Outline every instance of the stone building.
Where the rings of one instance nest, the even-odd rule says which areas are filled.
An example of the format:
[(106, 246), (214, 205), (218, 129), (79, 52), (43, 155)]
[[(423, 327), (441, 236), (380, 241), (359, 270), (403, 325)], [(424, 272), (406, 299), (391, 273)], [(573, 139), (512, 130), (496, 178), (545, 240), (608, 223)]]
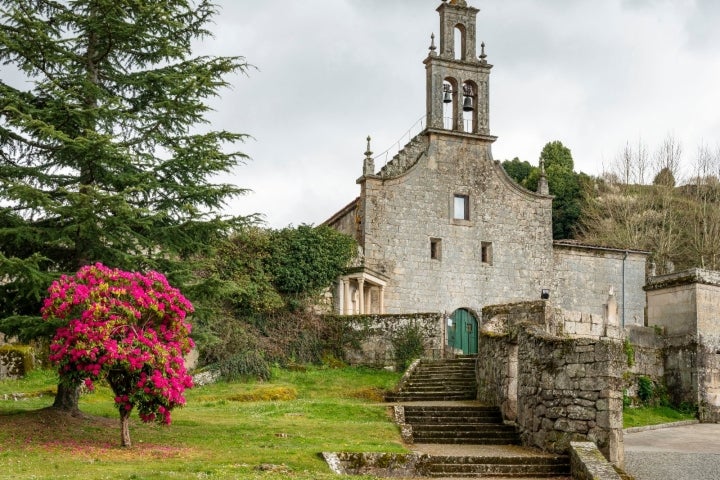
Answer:
[(369, 142), (358, 181), (360, 196), (330, 218), (326, 224), (355, 237), (361, 249), (361, 262), (338, 281), (334, 296), (337, 314), (357, 314), (441, 312), (450, 317), (448, 325), (476, 332), (480, 311), (487, 305), (549, 298), (561, 308), (603, 315), (610, 291), (615, 293), (624, 322), (643, 324), (646, 253), (595, 248), (567, 242), (552, 242), (552, 200), (543, 175), (537, 192), (526, 190), (513, 181), (492, 156), (492, 146), (497, 138), (490, 131), (489, 86), (491, 69), (483, 42), (478, 56), (476, 20), (479, 11), (461, 0), (444, 2), (437, 8), (440, 22), (438, 42), (433, 35), (428, 55), (424, 60), (426, 75), (426, 127), (391, 160), (378, 169)]

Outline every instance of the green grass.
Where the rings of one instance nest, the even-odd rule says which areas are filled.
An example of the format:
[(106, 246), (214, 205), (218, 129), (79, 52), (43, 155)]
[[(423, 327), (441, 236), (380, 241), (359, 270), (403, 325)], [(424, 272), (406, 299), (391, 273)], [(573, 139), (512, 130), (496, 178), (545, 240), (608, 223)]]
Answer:
[(647, 407), (625, 408), (623, 412), (623, 427), (626, 428), (661, 424), (686, 420), (692, 420), (696, 418), (695, 413), (684, 413), (667, 406), (661, 406), (659, 407)]
[[(263, 383), (222, 383), (196, 388), (187, 392), (187, 407), (173, 411), (173, 424), (168, 427), (142, 424), (138, 419), (132, 423), (131, 432), (134, 445), (130, 450), (121, 448), (118, 416), (109, 389), (101, 387), (94, 393), (81, 397), (80, 409), (89, 417), (81, 419), (52, 415), (44, 408), (52, 404), (55, 374), (37, 371), (24, 380), (0, 382), (0, 478), (57, 479), (285, 479), (335, 479), (318, 454), (324, 451), (404, 452), (397, 428), (390, 420), (386, 408), (374, 402), (368, 393), (391, 389), (400, 376), (389, 372), (358, 368), (332, 369), (310, 368), (305, 372), (274, 371), (274, 381)], [(297, 393), (295, 400), (242, 402), (238, 398), (253, 398), (254, 392), (264, 393), (268, 388), (291, 389)], [(24, 393), (30, 398), (23, 400), (3, 400), (5, 394)], [(283, 466), (274, 472), (257, 470), (262, 463)]]

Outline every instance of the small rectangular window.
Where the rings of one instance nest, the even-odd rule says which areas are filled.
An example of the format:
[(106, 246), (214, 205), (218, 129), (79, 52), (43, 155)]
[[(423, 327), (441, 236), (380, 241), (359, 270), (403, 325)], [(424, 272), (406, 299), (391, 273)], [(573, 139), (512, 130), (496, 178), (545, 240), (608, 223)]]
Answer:
[(457, 195), (457, 193), (454, 197), (453, 210), (453, 219), (458, 220), (470, 220), (469, 196), (465, 195)]
[(441, 260), (441, 240), (433, 237), (430, 241), (430, 255), (431, 259), (437, 260)]
[(483, 264), (492, 265), (492, 243), (488, 242), (481, 242), (481, 260)]

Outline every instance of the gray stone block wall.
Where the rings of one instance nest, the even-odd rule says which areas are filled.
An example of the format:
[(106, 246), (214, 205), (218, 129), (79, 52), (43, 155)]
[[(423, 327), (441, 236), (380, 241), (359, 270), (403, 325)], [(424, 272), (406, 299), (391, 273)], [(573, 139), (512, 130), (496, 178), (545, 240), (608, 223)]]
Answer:
[(556, 242), (554, 249), (554, 279), (551, 298), (557, 306), (567, 310), (599, 315), (603, 315), (611, 287), (618, 302), (618, 314), (621, 325), (645, 325), (645, 293), (642, 288), (645, 284), (647, 255), (643, 253), (630, 252), (626, 255), (623, 251), (582, 246), (576, 244), (568, 245)]

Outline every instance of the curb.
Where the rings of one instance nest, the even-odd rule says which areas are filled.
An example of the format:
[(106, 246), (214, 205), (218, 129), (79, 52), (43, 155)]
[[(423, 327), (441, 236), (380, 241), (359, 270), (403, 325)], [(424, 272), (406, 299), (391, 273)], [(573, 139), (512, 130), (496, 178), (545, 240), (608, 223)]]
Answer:
[(635, 433), (654, 430), (683, 426), (699, 424), (700, 422), (697, 420), (685, 420), (687, 421), (682, 421), (660, 424), (644, 426), (636, 427), (632, 427), (623, 429), (623, 434)]

